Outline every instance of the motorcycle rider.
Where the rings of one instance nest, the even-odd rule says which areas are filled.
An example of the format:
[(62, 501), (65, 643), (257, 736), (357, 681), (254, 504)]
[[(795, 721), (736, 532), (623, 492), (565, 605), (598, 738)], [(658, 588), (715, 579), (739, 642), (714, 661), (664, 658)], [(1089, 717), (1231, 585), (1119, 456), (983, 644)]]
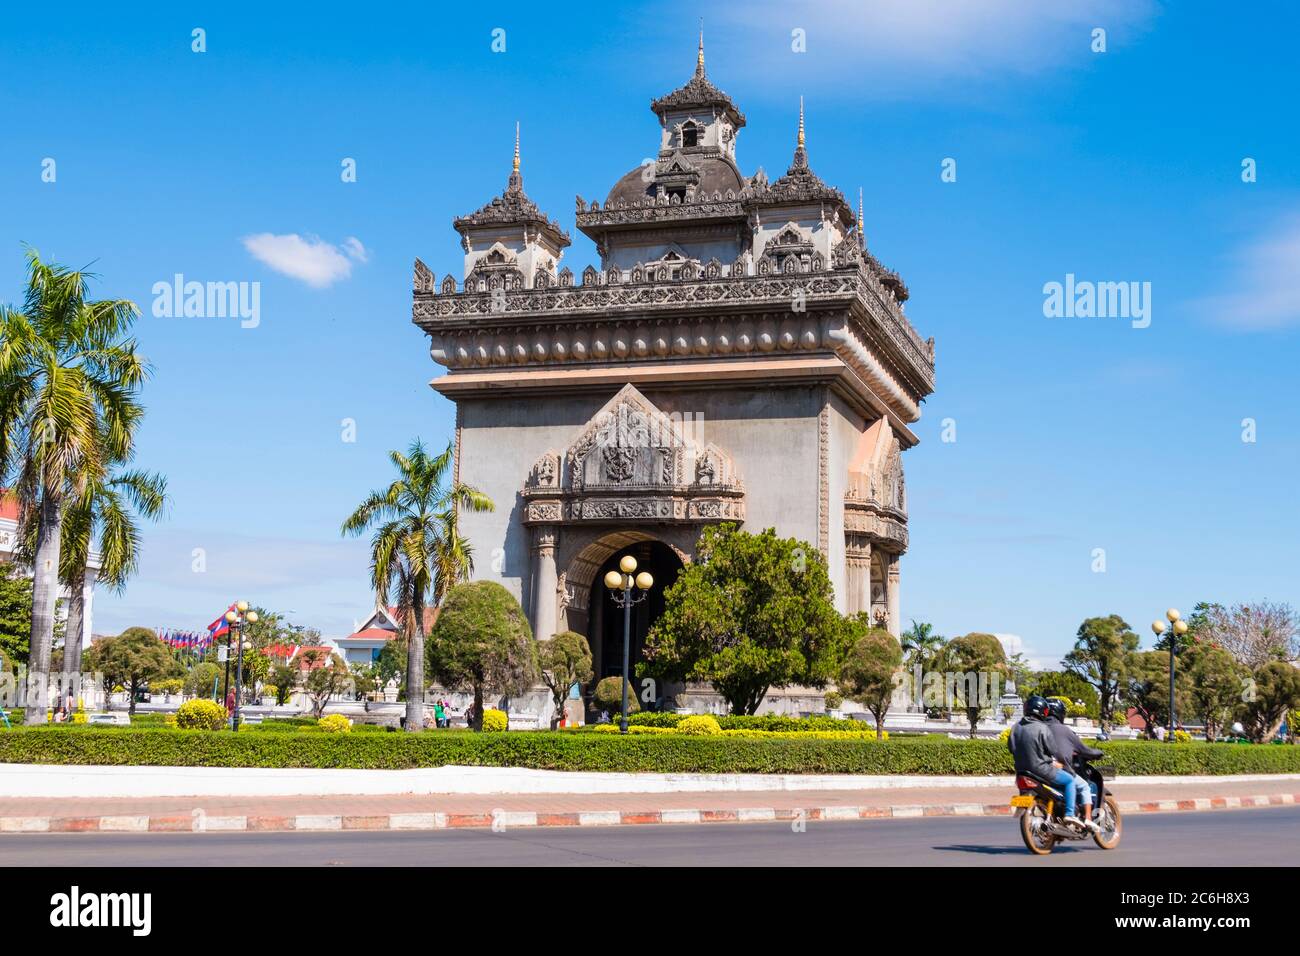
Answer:
[(1059, 788), (1064, 794), (1065, 823), (1083, 826), (1083, 822), (1071, 815), (1076, 805), (1076, 779), (1057, 756), (1057, 746), (1048, 722), (1050, 711), (1049, 702), (1043, 697), (1034, 693), (1024, 703), (1024, 718), (1011, 730), (1008, 739), (1008, 747), (1013, 756), (1016, 773), (1030, 775)]
[(1074, 771), (1075, 759), (1096, 759), (1104, 755), (1102, 751), (1085, 745), (1075, 732), (1064, 724), (1066, 709), (1064, 702), (1057, 698), (1049, 698), (1048, 703), (1050, 718), (1047, 722), (1054, 739), (1056, 759), (1061, 762), (1066, 770), (1075, 774), (1078, 816), (1086, 828), (1095, 832), (1101, 829), (1093, 820), (1093, 795), (1091, 786), (1085, 778)]

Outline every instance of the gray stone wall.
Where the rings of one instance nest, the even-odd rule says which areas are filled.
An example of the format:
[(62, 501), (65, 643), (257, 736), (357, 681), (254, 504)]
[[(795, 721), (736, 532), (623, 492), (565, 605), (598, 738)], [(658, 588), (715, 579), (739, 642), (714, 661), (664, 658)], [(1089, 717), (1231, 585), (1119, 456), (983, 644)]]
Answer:
[[(745, 484), (746, 530), (756, 531), (772, 526), (783, 536), (799, 537), (816, 545), (818, 524), (819, 444), (818, 422), (823, 390), (815, 387), (660, 390), (645, 386), (642, 394), (664, 412), (679, 415), (702, 443), (714, 442), (732, 457)], [(591, 418), (619, 389), (613, 388), (592, 395), (549, 395), (543, 400), (460, 398), (460, 480), (487, 493), (498, 506), (492, 514), (463, 513), (460, 526), (474, 548), (475, 580), (496, 580), (510, 589), (532, 617), (531, 598), (530, 532), (522, 522), (520, 491), (533, 464), (549, 449), (563, 453)], [(654, 526), (628, 525), (654, 535)], [(839, 564), (843, 565), (841, 531)]]

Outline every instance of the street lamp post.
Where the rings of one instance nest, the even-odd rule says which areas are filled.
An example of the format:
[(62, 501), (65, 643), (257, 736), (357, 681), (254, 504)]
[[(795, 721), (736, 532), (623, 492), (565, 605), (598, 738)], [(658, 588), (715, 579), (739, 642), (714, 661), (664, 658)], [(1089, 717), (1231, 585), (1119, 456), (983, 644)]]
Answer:
[[(1166, 614), (1172, 628), (1169, 638), (1169, 705), (1170, 711), (1169, 728), (1166, 740), (1170, 743), (1174, 743), (1174, 731), (1177, 726), (1175, 704), (1175, 656), (1179, 637), (1188, 631), (1188, 625), (1181, 617), (1180, 612), (1174, 608), (1169, 608)], [(1156, 620), (1150, 625), (1157, 638), (1168, 629), (1164, 621)]]
[(636, 573), (637, 563), (633, 556), (625, 555), (619, 562), (619, 570), (612, 570), (604, 577), (604, 583), (611, 592), (611, 597), (624, 611), (624, 628), (622, 674), (622, 710), (620, 718), (620, 734), (628, 734), (627, 717), (629, 690), (630, 623), (632, 606), (644, 600), (653, 584), (653, 577), (647, 572)]
[[(245, 623), (256, 623), (258, 619), (257, 611), (249, 609), (248, 602), (240, 600), (231, 610), (227, 611), (225, 617), (237, 644), (237, 656), (234, 710), (231, 715), (231, 730), (237, 732), (240, 719), (242, 686), (242, 665), (243, 653), (246, 647), (251, 650), (251, 644), (246, 645), (243, 639), (242, 631)], [(229, 654), (227, 654), (227, 675), (229, 668)]]

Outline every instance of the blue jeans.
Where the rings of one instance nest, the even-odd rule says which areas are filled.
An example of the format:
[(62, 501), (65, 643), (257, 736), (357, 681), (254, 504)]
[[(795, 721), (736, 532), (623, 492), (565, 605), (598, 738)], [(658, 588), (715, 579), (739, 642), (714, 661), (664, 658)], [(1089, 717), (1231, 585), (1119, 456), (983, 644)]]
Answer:
[(1077, 778), (1071, 772), (1064, 769), (1055, 769), (1052, 781), (1056, 787), (1064, 793), (1064, 808), (1066, 815), (1072, 815), (1075, 811), (1077, 799)]
[(1074, 778), (1076, 786), (1077, 801), (1076, 808), (1076, 815), (1081, 815), (1084, 805), (1095, 805), (1094, 794), (1094, 788), (1083, 776), (1075, 774)]

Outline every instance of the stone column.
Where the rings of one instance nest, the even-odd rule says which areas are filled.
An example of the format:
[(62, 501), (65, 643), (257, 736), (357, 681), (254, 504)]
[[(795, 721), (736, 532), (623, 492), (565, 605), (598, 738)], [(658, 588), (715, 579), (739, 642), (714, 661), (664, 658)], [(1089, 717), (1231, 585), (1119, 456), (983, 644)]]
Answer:
[(557, 623), (557, 573), (555, 559), (555, 551), (557, 532), (556, 526), (542, 525), (533, 529), (531, 615), (535, 638), (540, 641), (551, 638), (556, 631)]
[(892, 554), (888, 556), (886, 587), (886, 594), (888, 614), (888, 631), (897, 638), (901, 633), (900, 586), (900, 555)]

